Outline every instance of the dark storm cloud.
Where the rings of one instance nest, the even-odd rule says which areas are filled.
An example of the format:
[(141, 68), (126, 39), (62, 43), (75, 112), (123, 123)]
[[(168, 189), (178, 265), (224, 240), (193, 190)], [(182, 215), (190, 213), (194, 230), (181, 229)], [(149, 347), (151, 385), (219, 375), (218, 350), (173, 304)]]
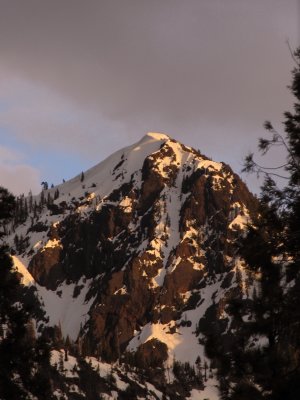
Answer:
[[(238, 152), (245, 152), (250, 135), (254, 142), (261, 133), (260, 126), (265, 119), (280, 115), (291, 102), (286, 86), (290, 79), (289, 72), (293, 64), (284, 40), (290, 39), (291, 45), (296, 47), (299, 36), (298, 26), (299, 10), (297, 0), (136, 0), (79, 1), (75, 0), (27, 1), (0, 0), (0, 80), (15, 76), (50, 89), (82, 111), (88, 111), (87, 118), (95, 117), (95, 127), (98, 123), (102, 141), (106, 141), (104, 135), (119, 123), (121, 133), (128, 138), (136, 139), (148, 130), (166, 131), (177, 138), (192, 145), (206, 149), (213, 155), (229, 161), (233, 146), (238, 142)], [(91, 133), (93, 148), (98, 135)], [(101, 120), (106, 121), (105, 126), (107, 130), (100, 130)]]

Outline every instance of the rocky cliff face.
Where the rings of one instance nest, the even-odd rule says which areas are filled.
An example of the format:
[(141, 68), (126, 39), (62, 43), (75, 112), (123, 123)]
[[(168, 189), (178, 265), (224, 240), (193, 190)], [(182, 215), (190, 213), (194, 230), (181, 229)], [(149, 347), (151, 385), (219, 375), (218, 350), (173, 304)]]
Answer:
[[(236, 255), (236, 242), (256, 211), (256, 201), (239, 177), (225, 164), (212, 161), (200, 153), (162, 134), (150, 133), (135, 145), (119, 151), (97, 166), (67, 182), (42, 194), (48, 200), (38, 215), (32, 216), (12, 234), (11, 239), (16, 235), (28, 238), (26, 250), (17, 255), (19, 269), (27, 268), (33, 278), (40, 299), (49, 318), (49, 324), (60, 324), (64, 335), (68, 335), (91, 355), (96, 355), (108, 362), (124, 359), (133, 353), (142, 365), (164, 365), (167, 369), (175, 360), (195, 366), (199, 355), (203, 366), (206, 361), (204, 346), (208, 339), (217, 333), (228, 351), (234, 344), (234, 334), (238, 318), (247, 318), (242, 314), (235, 318), (227, 313), (227, 306), (232, 300), (244, 303), (251, 301), (257, 278), (248, 274), (242, 261)], [(205, 386), (214, 385), (213, 368)]]

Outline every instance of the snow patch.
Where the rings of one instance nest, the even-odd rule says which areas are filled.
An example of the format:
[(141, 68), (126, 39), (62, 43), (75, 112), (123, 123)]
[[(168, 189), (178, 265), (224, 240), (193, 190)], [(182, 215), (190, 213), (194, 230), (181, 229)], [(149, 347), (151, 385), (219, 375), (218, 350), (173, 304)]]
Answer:
[(237, 215), (229, 225), (229, 229), (234, 230), (236, 230), (236, 226), (237, 226), (241, 229), (244, 229), (247, 225), (249, 223), (249, 219), (247, 216), (243, 215)]
[(155, 338), (164, 343), (168, 346), (168, 353), (169, 357), (167, 363), (171, 367), (174, 359), (184, 362), (189, 362), (194, 363), (199, 353), (199, 347), (198, 340), (190, 329), (179, 329), (171, 335), (170, 330), (171, 325), (158, 323), (154, 324), (149, 323), (142, 328), (142, 330), (130, 342), (127, 348), (130, 351), (136, 351), (141, 344)]
[[(61, 325), (62, 333), (65, 338), (68, 334), (71, 339), (76, 340), (81, 325), (84, 325), (88, 318), (88, 312), (93, 300), (92, 298), (87, 302), (85, 302), (85, 298), (92, 280), (84, 281), (82, 278), (77, 284), (73, 283), (68, 285), (64, 283), (58, 287), (57, 291), (48, 290), (40, 285), (36, 285), (39, 297), (43, 304), (49, 318), (49, 325)], [(75, 298), (73, 297), (75, 286), (84, 285), (79, 295)]]
[(26, 286), (31, 286), (35, 281), (34, 279), (23, 263), (20, 259), (20, 258), (16, 256), (12, 256), (14, 267), (16, 271), (22, 275), (21, 279), (21, 283)]
[(77, 368), (78, 370), (77, 360), (76, 358), (68, 354), (66, 358), (65, 350), (52, 350), (51, 353), (50, 361), (51, 365), (56, 367), (57, 370), (67, 377), (70, 378), (78, 377)]
[(43, 251), (46, 248), (53, 248), (58, 247), (62, 248), (62, 246), (60, 240), (56, 239), (51, 239), (53, 240), (48, 240), (44, 247), (43, 246)]
[(203, 391), (198, 390), (194, 389), (191, 391), (190, 396), (186, 399), (189, 400), (219, 400), (220, 398), (217, 382), (216, 380), (212, 379), (211, 379), (206, 383), (206, 385)]

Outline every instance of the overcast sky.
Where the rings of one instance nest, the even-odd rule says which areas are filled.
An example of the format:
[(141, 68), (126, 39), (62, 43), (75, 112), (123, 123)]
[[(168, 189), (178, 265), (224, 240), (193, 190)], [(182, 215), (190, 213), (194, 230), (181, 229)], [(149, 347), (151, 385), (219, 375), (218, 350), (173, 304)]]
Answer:
[[(118, 149), (138, 140), (148, 131), (164, 132), (188, 145), (194, 146), (215, 160), (228, 162), (239, 174), (245, 154), (256, 148), (257, 138), (264, 135), (263, 122), (268, 118), (280, 129), (283, 111), (291, 109), (293, 98), (286, 87), (290, 83), (293, 64), (286, 41), (295, 49), (300, 43), (300, 0), (69, 0), (27, 1), (0, 0), (0, 183), (17, 194), (31, 189), (38, 193), (42, 179), (57, 184), (94, 165)], [(253, 178), (243, 176), (253, 190), (257, 187)]]

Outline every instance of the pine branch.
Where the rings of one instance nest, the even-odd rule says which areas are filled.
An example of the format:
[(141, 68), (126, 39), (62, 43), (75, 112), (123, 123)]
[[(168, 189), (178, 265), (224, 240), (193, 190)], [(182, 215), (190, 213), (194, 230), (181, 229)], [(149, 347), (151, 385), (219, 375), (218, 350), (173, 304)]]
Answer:
[(293, 60), (298, 67), (300, 67), (300, 64), (295, 56), (295, 52), (292, 49), (288, 38), (286, 41), (286, 43), (290, 52), (290, 54)]
[(280, 169), (288, 165), (288, 163), (286, 163), (280, 166), (276, 167), (270, 167), (260, 166), (259, 164), (255, 163), (260, 169), (265, 170), (275, 170)]

